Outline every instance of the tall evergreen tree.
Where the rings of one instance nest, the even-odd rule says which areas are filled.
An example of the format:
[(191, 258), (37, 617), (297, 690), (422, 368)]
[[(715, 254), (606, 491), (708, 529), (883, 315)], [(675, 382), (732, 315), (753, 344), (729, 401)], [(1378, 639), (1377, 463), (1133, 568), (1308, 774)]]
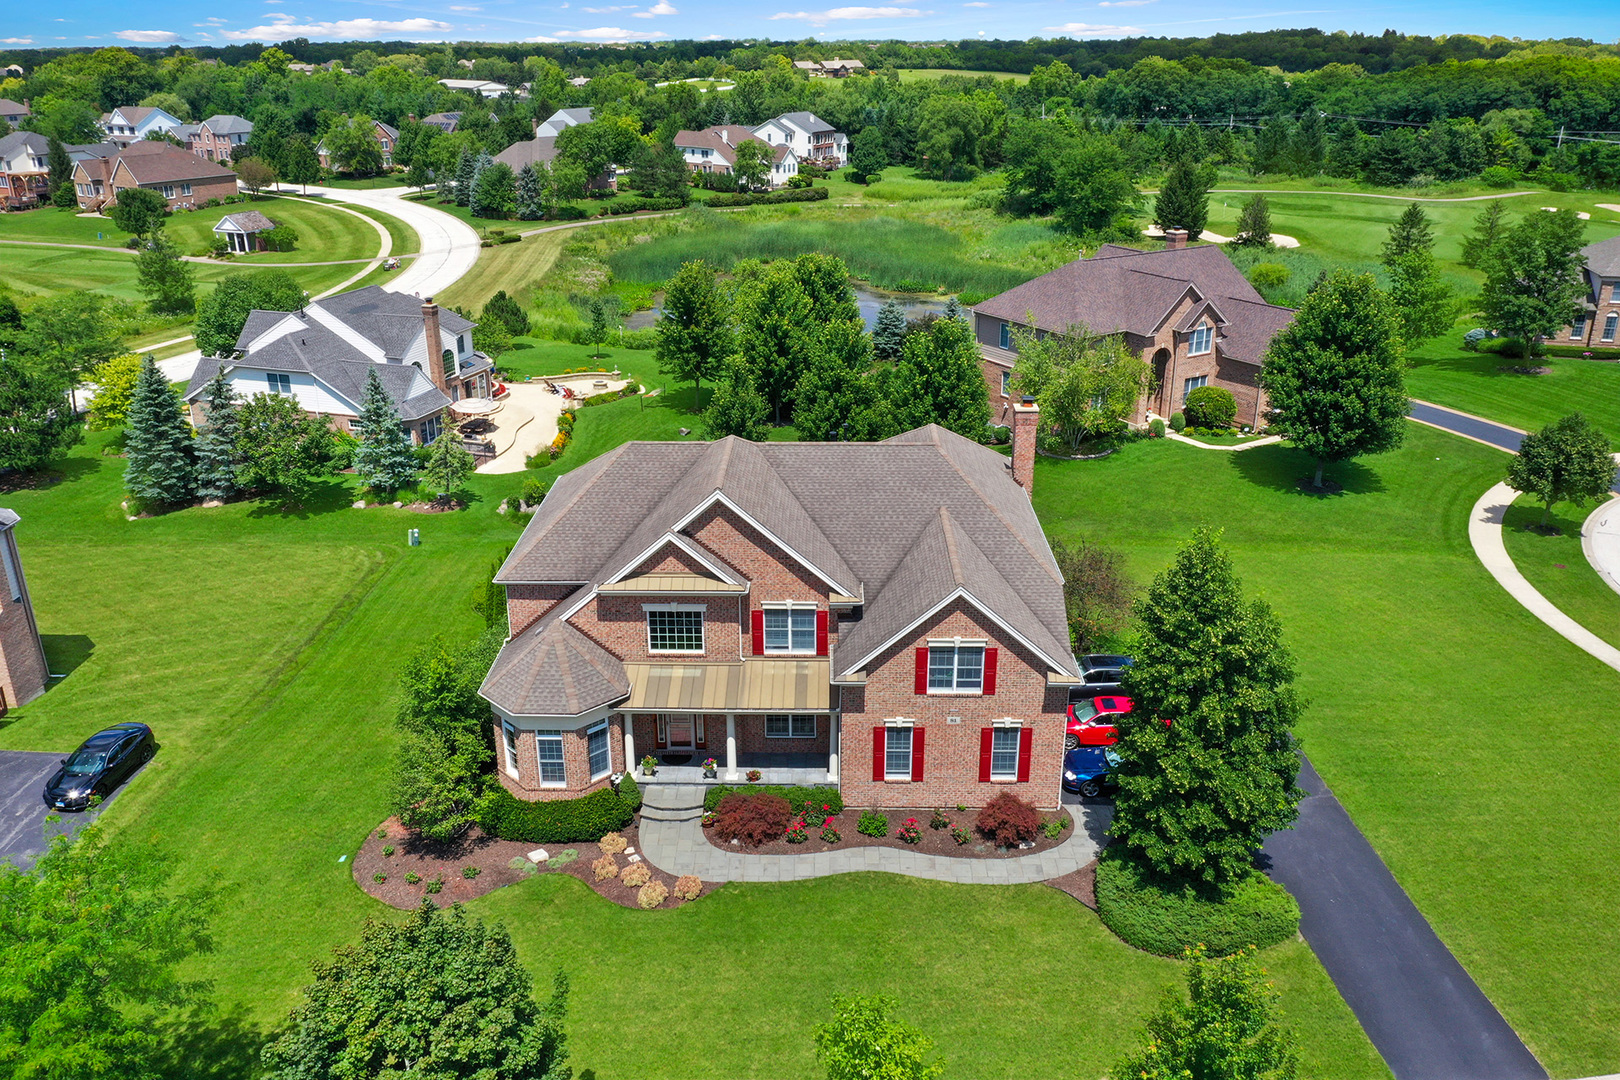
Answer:
[(152, 313), (163, 315), (184, 315), (195, 311), (195, 290), (191, 266), (180, 258), (179, 252), (162, 231), (157, 231), (147, 240), (136, 261), (138, 287), (146, 296)]
[(1269, 248), (1273, 245), (1269, 204), (1264, 194), (1256, 193), (1247, 200), (1241, 209), (1237, 224), (1237, 234), (1232, 243), (1241, 246)]
[(71, 157), (61, 140), (51, 136), (47, 143), (48, 185), (53, 202), (61, 189), (65, 187), (76, 196), (72, 179), (73, 164)]
[(1410, 203), (1395, 224), (1391, 226), (1388, 236), (1382, 250), (1382, 260), (1386, 266), (1390, 266), (1394, 260), (1416, 251), (1432, 252), (1434, 242), (1433, 229), (1425, 213), (1417, 203)]
[(221, 365), (206, 386), (203, 399), (206, 417), (193, 445), (196, 457), (197, 496), (206, 501), (227, 501), (237, 492), (237, 445), (240, 433), (238, 402)]
[(1325, 161), (1327, 148), (1324, 127), (1321, 116), (1315, 107), (1311, 106), (1305, 109), (1289, 140), (1290, 171), (1295, 175), (1307, 177), (1317, 175), (1321, 170)]
[(190, 426), (183, 414), (181, 401), (149, 354), (145, 357), (130, 406), (126, 449), (127, 463), (125, 485), (132, 496), (145, 503), (176, 505), (188, 502), (195, 496), (197, 478)]
[(531, 326), (529, 316), (517, 302), (503, 289), (496, 292), (484, 306), (480, 322), (499, 321), (513, 338), (530, 334)]
[(537, 167), (535, 163), (524, 164), (517, 177), (517, 216), (523, 220), (540, 220), (547, 211), (544, 179), (541, 172), (545, 167), (543, 163)]
[(1111, 835), (1129, 851), (1167, 878), (1222, 884), (1251, 875), (1253, 853), (1269, 833), (1291, 825), (1304, 792), (1295, 784), (1299, 763), (1291, 730), (1302, 709), (1293, 688), (1294, 666), (1274, 611), (1262, 600), (1247, 601), (1217, 532), (1199, 528), (1135, 607), (1142, 634), (1124, 685), (1136, 707), (1118, 724), (1118, 753), (1129, 764), (1121, 776)]
[(1473, 234), (1462, 241), (1462, 264), (1475, 269), (1483, 269), (1492, 253), (1505, 235), (1507, 228), (1505, 203), (1499, 199), (1489, 201), (1474, 220), (1475, 230)]
[(948, 319), (960, 319), (964, 318), (962, 305), (958, 297), (953, 294), (948, 300), (942, 316)]
[(1177, 161), (1171, 168), (1156, 200), (1154, 212), (1156, 223), (1163, 231), (1178, 228), (1187, 230), (1189, 242), (1198, 240), (1206, 225), (1208, 214), (1209, 177), (1204, 166)]
[(878, 359), (893, 360), (899, 357), (906, 337), (907, 322), (904, 311), (896, 299), (891, 298), (881, 307), (872, 332), (873, 346)]
[(457, 161), (454, 177), (454, 202), (460, 206), (469, 206), (474, 184), (476, 161), (475, 155), (470, 150), (463, 150)]
[(321, 168), (318, 153), (307, 135), (299, 134), (286, 141), (285, 160), (278, 169), (286, 182), (299, 184), (307, 193), (307, 185), (319, 179), (321, 174)]
[(1368, 140), (1354, 120), (1345, 119), (1336, 125), (1328, 145), (1325, 172), (1336, 177), (1356, 177), (1360, 175), (1365, 153), (1365, 145)]
[(1281, 171), (1286, 167), (1291, 125), (1286, 117), (1278, 116), (1264, 122), (1257, 134), (1253, 159), (1253, 167), (1256, 175)]
[(422, 468), (422, 476), (441, 494), (447, 494), (459, 489), (473, 473), (476, 463), (464, 444), (460, 434), (446, 416), (441, 432), (430, 446), (428, 457)]
[(377, 491), (393, 492), (414, 483), (419, 471), (412, 446), (395, 405), (374, 369), (368, 372), (361, 411), (356, 424), (361, 440), (354, 452), (354, 468), (368, 486)]

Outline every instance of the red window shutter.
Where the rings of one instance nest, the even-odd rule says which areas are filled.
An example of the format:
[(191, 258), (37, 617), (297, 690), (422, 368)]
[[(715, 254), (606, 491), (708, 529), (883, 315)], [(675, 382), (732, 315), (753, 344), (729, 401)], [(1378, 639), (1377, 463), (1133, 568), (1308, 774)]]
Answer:
[(818, 610), (816, 614), (816, 652), (818, 656), (827, 656), (829, 651), (828, 644), (828, 632), (829, 614), (827, 610)]
[(1020, 729), (1019, 756), (1017, 775), (1018, 782), (1023, 783), (1029, 781), (1032, 754), (1033, 728), (1027, 726)]
[(885, 775), (886, 729), (882, 725), (873, 728), (873, 756), (872, 777), (874, 781), (880, 782), (884, 780)]
[(999, 651), (996, 647), (987, 647), (984, 652), (983, 685), (983, 695), (993, 695), (996, 691), (997, 668)]
[(756, 608), (751, 614), (752, 655), (764, 655), (765, 634), (764, 627), (764, 610)]
[(920, 781), (924, 779), (925, 756), (925, 726), (915, 726), (912, 730), (912, 764), (911, 781)]
[(928, 679), (929, 651), (926, 647), (916, 648), (915, 665), (915, 676), (914, 693), (918, 695), (926, 695), (928, 687)]
[(991, 782), (992, 774), (993, 728), (986, 727), (981, 730), (979, 781), (983, 783)]

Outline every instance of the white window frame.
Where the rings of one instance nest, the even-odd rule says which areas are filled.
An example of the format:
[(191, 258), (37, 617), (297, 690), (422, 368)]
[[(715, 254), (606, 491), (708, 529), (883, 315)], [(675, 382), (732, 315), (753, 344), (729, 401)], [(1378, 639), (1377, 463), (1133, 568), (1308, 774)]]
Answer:
[(1208, 375), (1191, 376), (1183, 380), (1183, 391), (1181, 400), (1184, 405), (1192, 390), (1202, 388), (1208, 385)]
[[(667, 603), (663, 604), (642, 604), (645, 617), (647, 647), (649, 654), (700, 655), (706, 651), (706, 605)], [(657, 613), (694, 613), (698, 614), (698, 629), (699, 647), (695, 649), (666, 649), (654, 648), (652, 634), (652, 614)]]
[(174, 198), (174, 185), (161, 185), (161, 193), (166, 199), (170, 199)]
[[(760, 606), (764, 614), (762, 621), (764, 640), (762, 644), (762, 655), (817, 655), (818, 631), (818, 605), (813, 602), (801, 602), (787, 601), (763, 603)], [(786, 648), (771, 646), (772, 629), (769, 624), (771, 615), (784, 612), (788, 615), (788, 643)], [(807, 648), (793, 648), (793, 620), (795, 613), (810, 613), (809, 643)]]
[[(915, 747), (913, 730), (915, 722), (908, 720), (885, 720), (885, 746), (884, 777), (885, 781), (911, 781), (913, 772)], [(906, 766), (903, 774), (890, 770), (890, 754), (897, 751), (890, 750), (891, 733), (898, 730), (903, 730), (907, 733), (905, 754), (906, 758)]]
[(1610, 303), (1620, 303), (1620, 282), (1615, 282), (1611, 284)]
[(266, 377), (269, 393), (279, 396), (292, 396), (293, 392), (290, 376), (284, 373), (274, 372), (267, 372)]
[(1189, 355), (1203, 355), (1209, 353), (1213, 346), (1213, 329), (1210, 323), (1206, 320), (1201, 322), (1192, 332), (1189, 347)]
[(422, 420), (422, 430), (423, 444), (425, 445), (435, 441), (442, 430), (442, 425), (440, 417), (436, 415)]
[[(535, 735), (537, 766), (537, 780), (542, 788), (565, 788), (567, 784), (566, 752), (563, 744), (564, 732), (557, 730), (536, 730)], [(541, 753), (541, 742), (554, 743), (561, 760), (550, 763)], [(562, 778), (557, 780), (546, 780), (545, 765), (549, 763), (562, 765)]]
[(1011, 392), (1010, 386), (1010, 382), (1013, 372), (1005, 369), (1001, 371), (1000, 388), (1000, 394), (1004, 397), (1009, 397)]
[[(611, 739), (608, 733), (608, 721), (604, 719), (585, 729), (587, 760), (591, 783), (612, 774), (612, 756)], [(605, 761), (603, 768), (599, 773), (590, 762), (591, 750), (591, 740), (598, 735), (601, 735)]]
[[(984, 692), (985, 658), (988, 642), (983, 639), (932, 639), (927, 642), (928, 654), (927, 694), (931, 695), (982, 696)], [(961, 649), (979, 649), (979, 683), (977, 687), (963, 687), (959, 685), (961, 680)], [(934, 660), (936, 651), (953, 650), (952, 683), (951, 687), (935, 687), (934, 682)]]
[[(992, 720), (991, 782), (1016, 782), (1021, 761), (1022, 747), (1022, 721), (1012, 719)], [(998, 771), (996, 764), (996, 753), (1006, 753), (995, 748), (996, 740), (1003, 737), (1003, 733), (1011, 732), (1013, 741), (1011, 769)]]
[(1583, 310), (1571, 325), (1571, 331), (1570, 335), (1571, 339), (1578, 340), (1583, 338), (1585, 334), (1587, 318), (1586, 314)]
[[(817, 733), (817, 720), (815, 714), (765, 714), (765, 736), (769, 739), (814, 739)], [(787, 731), (772, 733), (771, 725), (773, 720), (787, 720)], [(798, 726), (800, 721), (808, 721), (809, 729), (807, 734)]]
[(501, 725), (502, 733), (503, 748), (505, 755), (505, 770), (512, 778), (517, 779), (519, 775), (516, 744), (517, 732), (510, 722), (503, 720)]
[(1602, 336), (1600, 340), (1604, 342), (1613, 342), (1615, 339), (1617, 323), (1620, 323), (1620, 313), (1610, 312), (1605, 319)]
[(1000, 348), (1012, 350), (1011, 324), (1002, 320), (1000, 324), (999, 338)]
[(188, 197), (192, 195), (192, 185), (189, 183), (183, 183), (181, 186), (181, 195), (184, 197)]

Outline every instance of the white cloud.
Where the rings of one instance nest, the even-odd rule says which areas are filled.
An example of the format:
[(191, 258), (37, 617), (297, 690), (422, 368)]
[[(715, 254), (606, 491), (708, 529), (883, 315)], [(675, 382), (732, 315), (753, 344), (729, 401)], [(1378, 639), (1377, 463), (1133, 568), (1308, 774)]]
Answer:
[(815, 25), (824, 25), (827, 21), (922, 17), (930, 13), (915, 8), (895, 7), (869, 7), (862, 6), (837, 8), (816, 12), (780, 12), (767, 18), (771, 20), (803, 20)]
[(645, 12), (638, 12), (634, 17), (643, 18), (652, 18), (658, 16), (678, 15), (679, 11), (666, 0), (660, 0)]
[(0, 43), (14, 45), (30, 45), (34, 44), (34, 39), (27, 37), (12, 37), (0, 39)]
[(444, 40), (444, 35), (453, 29), (450, 24), (424, 18), (415, 18), (391, 21), (363, 18), (314, 23), (300, 23), (290, 15), (271, 15), (269, 24), (238, 30), (225, 30), (221, 32), (226, 39), (241, 41), (262, 40), (284, 40), (288, 37), (306, 37), (314, 39), (346, 39), (357, 40), (378, 39), (386, 35), (396, 35), (415, 40)]
[(1044, 31), (1057, 33), (1075, 37), (1118, 37), (1143, 33), (1139, 28), (1127, 26), (1101, 25), (1073, 22), (1060, 25), (1044, 27)]
[(710, 34), (705, 36), (701, 40), (707, 40), (711, 41), (724, 40), (720, 34)]
[(126, 41), (140, 43), (174, 43), (184, 41), (185, 37), (177, 32), (157, 30), (122, 30), (114, 32), (114, 36)]
[(611, 43), (668, 38), (667, 34), (661, 31), (635, 31), (614, 27), (601, 27), (575, 31), (556, 31), (556, 37)]

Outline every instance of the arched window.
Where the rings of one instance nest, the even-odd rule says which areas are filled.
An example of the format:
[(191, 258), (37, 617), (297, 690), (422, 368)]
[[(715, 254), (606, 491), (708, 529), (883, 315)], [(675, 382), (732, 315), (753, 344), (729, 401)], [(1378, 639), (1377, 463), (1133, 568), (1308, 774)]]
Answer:
[(1202, 321), (1194, 330), (1191, 337), (1190, 350), (1190, 355), (1197, 355), (1208, 353), (1212, 349), (1213, 331), (1208, 321)]

